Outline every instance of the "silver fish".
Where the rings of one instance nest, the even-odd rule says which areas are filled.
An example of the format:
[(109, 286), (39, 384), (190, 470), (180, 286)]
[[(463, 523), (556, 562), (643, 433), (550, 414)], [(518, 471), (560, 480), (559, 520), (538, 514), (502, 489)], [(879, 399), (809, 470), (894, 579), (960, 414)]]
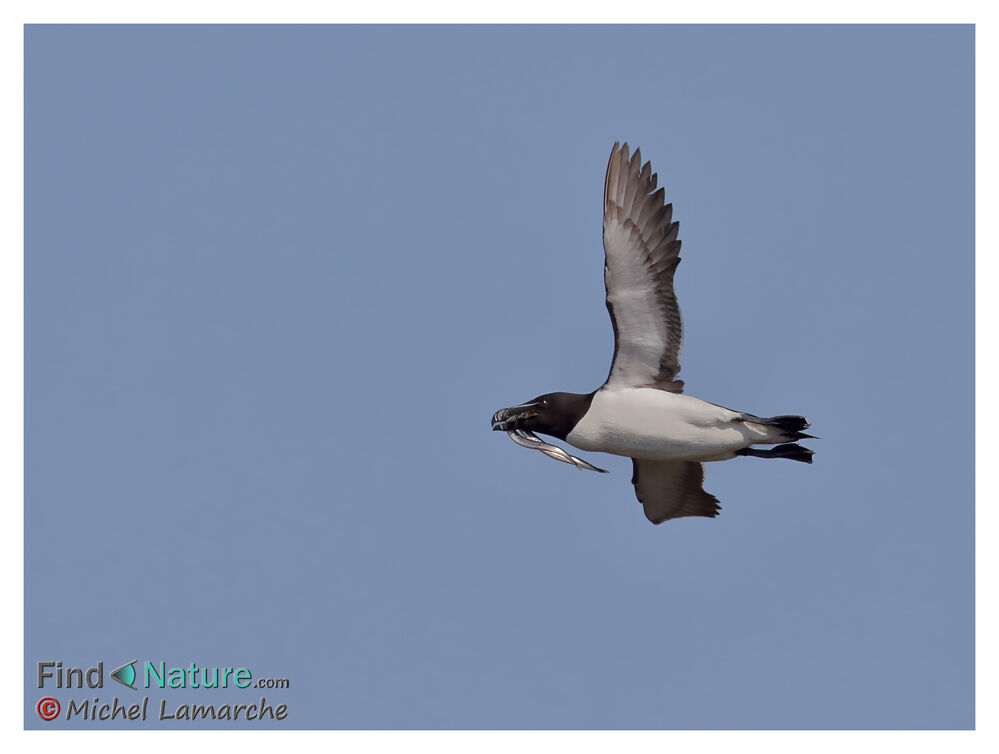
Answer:
[(607, 471), (591, 464), (582, 459), (571, 455), (561, 448), (543, 441), (532, 432), (518, 429), (507, 432), (508, 436), (517, 444), (532, 449), (538, 450), (550, 458), (573, 465), (578, 469), (595, 471), (601, 473), (608, 473)]

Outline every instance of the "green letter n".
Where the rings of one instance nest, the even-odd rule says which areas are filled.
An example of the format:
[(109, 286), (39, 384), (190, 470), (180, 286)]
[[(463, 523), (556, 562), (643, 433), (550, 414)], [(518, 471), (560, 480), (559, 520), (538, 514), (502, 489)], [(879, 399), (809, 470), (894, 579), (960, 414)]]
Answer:
[(154, 665), (147, 661), (145, 664), (145, 687), (150, 688), (150, 674), (152, 674), (156, 684), (160, 688), (164, 688), (165, 682), (165, 662), (161, 661), (158, 674)]

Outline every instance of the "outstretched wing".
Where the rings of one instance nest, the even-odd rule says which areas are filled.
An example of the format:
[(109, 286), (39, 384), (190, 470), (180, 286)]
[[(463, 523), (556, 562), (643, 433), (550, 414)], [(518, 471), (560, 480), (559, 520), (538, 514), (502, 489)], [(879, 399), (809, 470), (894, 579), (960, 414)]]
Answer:
[(668, 519), (689, 516), (716, 517), (721, 509), (717, 498), (703, 490), (703, 465), (697, 462), (683, 461), (654, 461), (633, 459), (633, 483), (638, 500), (643, 504), (646, 517), (656, 525)]
[(630, 159), (628, 145), (615, 144), (609, 160), (605, 182), (603, 232), (606, 298), (615, 336), (614, 356), (606, 385), (647, 386), (682, 393), (683, 382), (673, 379), (680, 368), (679, 358), (682, 336), (681, 316), (673, 288), (674, 271), (679, 262), (678, 222), (671, 222), (673, 205), (664, 203), (664, 188), (656, 189), (657, 178), (648, 162), (642, 165), (639, 148)]

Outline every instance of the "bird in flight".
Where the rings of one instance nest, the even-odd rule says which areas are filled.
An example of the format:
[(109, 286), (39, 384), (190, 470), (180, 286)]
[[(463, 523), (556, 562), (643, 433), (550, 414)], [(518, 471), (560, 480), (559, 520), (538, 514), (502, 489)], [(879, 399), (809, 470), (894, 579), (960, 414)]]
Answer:
[[(727, 460), (739, 456), (789, 459), (811, 464), (813, 452), (795, 441), (813, 437), (802, 432), (810, 426), (802, 416), (784, 415), (763, 418), (710, 403), (683, 393), (684, 382), (677, 379), (682, 333), (681, 315), (672, 284), (679, 257), (678, 222), (672, 222), (672, 204), (667, 204), (649, 162), (643, 165), (639, 148), (629, 157), (629, 145), (614, 143), (605, 177), (603, 231), (606, 302), (614, 332), (614, 352), (609, 374), (602, 387), (588, 394), (552, 392), (493, 414), (492, 429), (507, 432), (515, 442), (582, 469), (604, 471), (537, 437), (537, 433), (549, 435), (580, 449), (629, 457), (633, 460), (632, 485), (648, 519), (655, 524), (674, 518), (693, 516), (716, 517), (720, 509), (717, 499), (703, 489), (703, 462)], [(774, 445), (763, 450), (755, 445)]]

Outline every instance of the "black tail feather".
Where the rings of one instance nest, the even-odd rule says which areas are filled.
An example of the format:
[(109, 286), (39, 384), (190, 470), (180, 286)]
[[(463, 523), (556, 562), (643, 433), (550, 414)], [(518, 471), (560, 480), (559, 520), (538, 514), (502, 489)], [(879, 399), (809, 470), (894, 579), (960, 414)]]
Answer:
[(814, 436), (804, 433), (802, 430), (809, 428), (809, 424), (804, 416), (790, 415), (784, 415), (763, 418), (750, 415), (744, 415), (746, 419), (754, 423), (777, 428), (786, 436), (780, 439), (787, 441), (791, 441), (805, 439), (818, 439)]
[(781, 415), (781, 416), (762, 418), (758, 419), (758, 423), (768, 426), (773, 426), (789, 433), (802, 431), (810, 426), (805, 417), (793, 415)]

